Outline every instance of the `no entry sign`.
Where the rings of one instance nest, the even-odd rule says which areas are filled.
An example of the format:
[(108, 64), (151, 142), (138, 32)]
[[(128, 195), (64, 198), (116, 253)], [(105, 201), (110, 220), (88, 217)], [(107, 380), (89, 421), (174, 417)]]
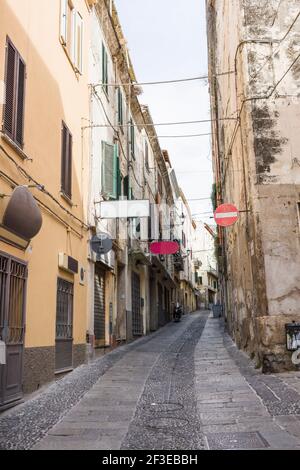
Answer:
[(230, 204), (223, 204), (217, 208), (214, 214), (214, 218), (216, 222), (219, 226), (227, 227), (232, 225), (238, 220), (239, 216), (239, 212), (237, 208), (234, 205)]

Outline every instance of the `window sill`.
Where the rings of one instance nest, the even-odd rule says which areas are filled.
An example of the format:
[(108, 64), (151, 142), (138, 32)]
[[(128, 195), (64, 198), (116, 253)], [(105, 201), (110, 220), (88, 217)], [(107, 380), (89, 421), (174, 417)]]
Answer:
[(67, 202), (70, 207), (74, 207), (74, 205), (70, 197), (68, 196), (61, 190), (60, 193), (61, 197)]
[(5, 132), (6, 131), (1, 130), (1, 136), (4, 141), (13, 148), (20, 157), (24, 160), (31, 160), (32, 162), (32, 159), (28, 157), (19, 145), (8, 136)]

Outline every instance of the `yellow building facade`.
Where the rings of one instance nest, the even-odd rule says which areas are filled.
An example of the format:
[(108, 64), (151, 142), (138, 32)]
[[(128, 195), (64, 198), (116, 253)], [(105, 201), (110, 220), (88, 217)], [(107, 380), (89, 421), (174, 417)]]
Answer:
[[(1, 131), (0, 139), (0, 339), (6, 350), (6, 364), (0, 365), (0, 407), (9, 406), (21, 398), (22, 393), (35, 390), (44, 383), (54, 379), (55, 374), (71, 369), (84, 361), (86, 356), (87, 300), (86, 270), (88, 247), (88, 228), (86, 223), (89, 141), (82, 134), (83, 122), (89, 118), (88, 61), (85, 53), (88, 49), (89, 39), (89, 4), (84, 0), (44, 0), (41, 4), (35, 0), (2, 0), (0, 4), (0, 77), (2, 102), (0, 108)], [(22, 226), (31, 225), (31, 211), (29, 206), (26, 222), (27, 203), (35, 206), (35, 216), (42, 215), (42, 227), (32, 239), (25, 239)], [(21, 213), (13, 210), (19, 204), (15, 194), (17, 188), (21, 196)], [(8, 229), (4, 222), (10, 220)]]

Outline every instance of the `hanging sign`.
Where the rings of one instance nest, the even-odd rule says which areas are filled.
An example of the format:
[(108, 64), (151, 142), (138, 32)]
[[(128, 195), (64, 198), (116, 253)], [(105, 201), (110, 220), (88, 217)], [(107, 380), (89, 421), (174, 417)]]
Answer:
[(92, 237), (90, 242), (91, 246), (91, 248), (97, 255), (101, 255), (106, 254), (110, 251), (111, 251), (113, 246), (113, 242), (109, 235), (105, 233), (100, 233)]
[(151, 243), (150, 248), (151, 253), (154, 254), (159, 255), (163, 255), (174, 254), (178, 252), (180, 248), (178, 243), (173, 241), (162, 241), (160, 242), (155, 242)]
[(232, 225), (235, 224), (239, 217), (239, 212), (237, 208), (233, 205), (231, 204), (224, 204), (219, 206), (216, 210), (214, 214), (214, 218), (218, 226), (227, 227)]

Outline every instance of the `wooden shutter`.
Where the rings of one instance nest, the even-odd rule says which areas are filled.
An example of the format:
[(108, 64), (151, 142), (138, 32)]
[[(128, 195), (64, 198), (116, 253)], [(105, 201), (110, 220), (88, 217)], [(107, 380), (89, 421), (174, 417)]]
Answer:
[(12, 139), (13, 138), (14, 124), (14, 118), (15, 96), (15, 87), (16, 77), (15, 62), (16, 52), (14, 48), (10, 42), (7, 43), (6, 68), (6, 84), (5, 97), (4, 120), (4, 129)]
[(72, 61), (75, 68), (78, 72), (82, 73), (82, 53), (83, 31), (83, 21), (81, 16), (78, 12), (73, 9), (72, 12), (73, 17), (72, 24), (73, 35), (72, 40)]
[(72, 193), (72, 135), (67, 127), (63, 122), (62, 127), (62, 146), (61, 169), (61, 190), (67, 197), (71, 199)]
[(25, 80), (26, 70), (25, 64), (21, 57), (11, 42), (7, 39), (6, 62), (6, 67), (5, 80), (6, 84), (5, 91), (5, 97), (4, 118), (3, 127), (8, 136), (21, 147), (23, 146), (24, 109)]
[(68, 0), (61, 0), (60, 13), (60, 37), (63, 44), (64, 45), (68, 44), (67, 43), (67, 18), (68, 4)]
[(15, 139), (17, 143), (21, 146), (23, 145), (23, 137), (24, 115), (24, 103), (25, 81), (25, 64), (19, 56), (18, 59), (18, 86), (17, 90), (16, 109), (16, 128)]
[(102, 42), (102, 78), (103, 88), (106, 94), (108, 95), (108, 58), (106, 50), (104, 45)]
[[(122, 93), (120, 88), (118, 88), (118, 124), (122, 126), (123, 124), (123, 100)], [(123, 130), (122, 128), (121, 130)]]
[(108, 197), (112, 199), (117, 199), (117, 159), (118, 153), (115, 146), (102, 141), (102, 192)]
[(135, 130), (133, 121), (131, 118), (130, 123), (130, 137), (131, 153), (134, 160), (135, 158)]
[(147, 141), (145, 141), (145, 167), (148, 172), (149, 170), (149, 149)]

